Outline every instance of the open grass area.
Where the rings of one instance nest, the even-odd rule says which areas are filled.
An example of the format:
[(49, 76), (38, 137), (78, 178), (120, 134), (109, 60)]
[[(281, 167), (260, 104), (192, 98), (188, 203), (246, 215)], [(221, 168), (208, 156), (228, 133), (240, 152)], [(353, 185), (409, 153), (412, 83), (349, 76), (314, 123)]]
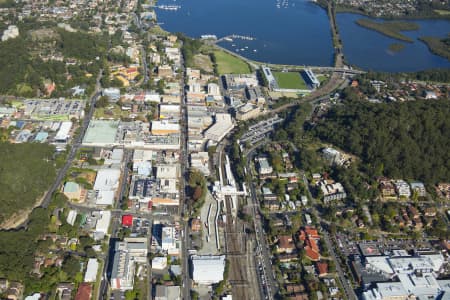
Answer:
[(135, 115), (135, 119), (144, 120), (145, 120), (145, 113), (141, 113), (141, 112), (134, 114), (133, 114), (129, 111), (124, 111), (117, 105), (115, 105), (111, 104), (110, 106), (104, 107), (96, 108), (94, 112), (94, 115), (96, 119), (104, 119), (117, 120), (127, 118), (131, 117), (129, 116), (131, 115)]
[(218, 50), (213, 52), (216, 62), (219, 75), (228, 74), (247, 74), (252, 72), (248, 64), (244, 61), (234, 56), (223, 51)]
[(202, 70), (206, 72), (207, 73), (213, 73), (214, 71), (213, 65), (209, 56), (204, 54), (200, 54), (202, 53), (195, 55), (193, 58), (194, 67)]
[(316, 76), (317, 78), (321, 84), (328, 79), (328, 76), (322, 75), (318, 75)]
[(404, 31), (415, 31), (419, 29), (419, 25), (417, 23), (400, 21), (392, 21), (378, 22), (368, 19), (358, 19), (356, 22), (358, 25), (366, 28), (372, 30), (376, 31), (386, 36), (403, 41), (412, 43), (413, 40), (400, 32)]
[(299, 72), (273, 72), (273, 74), (277, 81), (278, 85), (281, 89), (308, 89), (308, 87), (301, 76)]
[(433, 10), (440, 15), (442, 15), (446, 16), (450, 15), (450, 10)]

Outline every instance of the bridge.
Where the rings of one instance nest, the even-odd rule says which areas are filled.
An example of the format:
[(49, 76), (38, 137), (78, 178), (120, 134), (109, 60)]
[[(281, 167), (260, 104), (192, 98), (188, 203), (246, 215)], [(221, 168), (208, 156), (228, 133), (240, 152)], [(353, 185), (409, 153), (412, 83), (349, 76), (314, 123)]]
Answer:
[[(294, 65), (288, 65), (270, 64), (251, 60), (243, 56), (223, 47), (219, 45), (215, 45), (219, 48), (225, 52), (238, 58), (244, 61), (250, 65), (254, 69), (258, 69), (262, 66), (266, 66), (274, 70), (293, 71), (297, 71), (305, 69), (311, 69), (317, 72), (326, 72), (341, 73), (345, 75), (352, 75), (365, 74), (366, 72), (362, 70), (352, 69), (343, 67), (321, 66)], [(215, 41), (216, 42), (223, 40), (225, 38), (222, 38)]]

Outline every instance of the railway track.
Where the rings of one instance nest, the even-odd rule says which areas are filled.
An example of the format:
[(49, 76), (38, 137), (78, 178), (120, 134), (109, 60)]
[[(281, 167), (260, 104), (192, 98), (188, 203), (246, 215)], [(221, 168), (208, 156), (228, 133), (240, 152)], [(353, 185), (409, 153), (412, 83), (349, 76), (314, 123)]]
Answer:
[(238, 226), (240, 220), (233, 220), (233, 217), (231, 213), (231, 201), (230, 197), (226, 197), (227, 218), (226, 229), (226, 247), (227, 259), (229, 260), (230, 266), (228, 280), (232, 287), (233, 298), (240, 299), (259, 299), (259, 297), (255, 296), (254, 287), (252, 284), (253, 279), (249, 277), (249, 268), (253, 269), (249, 262), (247, 250), (247, 243), (245, 233), (241, 230), (242, 226)]

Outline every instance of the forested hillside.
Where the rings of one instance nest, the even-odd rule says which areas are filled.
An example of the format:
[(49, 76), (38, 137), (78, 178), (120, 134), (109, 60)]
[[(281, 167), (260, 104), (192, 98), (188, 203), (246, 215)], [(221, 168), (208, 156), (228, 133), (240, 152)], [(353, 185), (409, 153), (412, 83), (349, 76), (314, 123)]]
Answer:
[(416, 101), (403, 103), (373, 104), (357, 101), (352, 101), (340, 106), (333, 107), (326, 116), (314, 129), (314, 134), (320, 138), (357, 155), (361, 158), (365, 165), (369, 174), (373, 176), (385, 175), (393, 178), (416, 179), (431, 184), (441, 181), (448, 181), (450, 177), (450, 101)]
[(0, 224), (13, 214), (23, 209), (32, 207), (38, 198), (43, 196), (44, 192), (49, 188), (55, 177), (55, 168), (53, 159), (54, 147), (43, 144), (20, 144), (0, 143), (0, 201), (2, 209), (0, 211)]

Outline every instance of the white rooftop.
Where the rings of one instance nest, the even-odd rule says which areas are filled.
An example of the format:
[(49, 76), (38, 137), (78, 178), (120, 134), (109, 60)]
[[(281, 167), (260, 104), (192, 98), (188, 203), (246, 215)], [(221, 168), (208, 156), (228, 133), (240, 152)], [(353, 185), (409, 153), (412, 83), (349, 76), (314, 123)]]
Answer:
[(223, 279), (223, 275), (225, 267), (225, 255), (216, 256), (210, 255), (198, 256), (200, 255), (194, 255), (191, 257), (193, 269), (193, 279), (195, 283), (208, 285), (219, 282)]

